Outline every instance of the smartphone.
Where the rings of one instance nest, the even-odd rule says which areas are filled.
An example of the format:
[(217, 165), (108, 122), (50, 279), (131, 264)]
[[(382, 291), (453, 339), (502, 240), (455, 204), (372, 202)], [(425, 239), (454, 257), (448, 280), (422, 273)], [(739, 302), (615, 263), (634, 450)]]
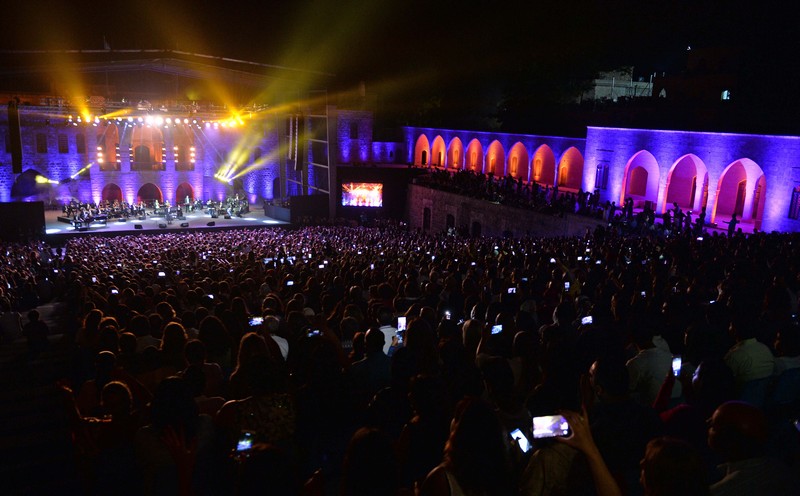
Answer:
[(581, 325), (589, 325), (593, 323), (593, 317), (591, 316), (586, 316), (581, 319)]
[(398, 318), (397, 316), (397, 330), (400, 331), (404, 331), (406, 328), (406, 323), (407, 317), (403, 316), (399, 316)]
[(570, 283), (569, 281), (565, 281), (564, 284), (564, 289), (565, 291), (569, 291), (570, 287)]
[(165, 272), (161, 271), (158, 272), (158, 277), (164, 277), (166, 276)]
[(451, 312), (448, 310), (447, 309), (444, 313), (444, 316), (446, 320), (450, 320), (451, 318)]
[(556, 263), (556, 259), (554, 258), (550, 258), (550, 263)]
[[(374, 270), (375, 266), (374, 267), (374, 263), (372, 264), (370, 264), (370, 270)], [(320, 268), (324, 268), (324, 265), (323, 265), (321, 266), (320, 267)]]
[(176, 270), (176, 275), (180, 275), (181, 271), (180, 270)]
[(510, 287), (512, 288), (508, 288), (507, 293), (510, 294), (515, 294), (516, 292), (516, 287)]
[(117, 294), (119, 293), (118, 289), (111, 289), (111, 294)]
[[(318, 269), (324, 269), (325, 267), (325, 265), (323, 264), (319, 264), (318, 267)], [(374, 268), (374, 265), (371, 267)]]
[(640, 296), (643, 298), (647, 297), (646, 296), (646, 291), (641, 291)]
[(317, 329), (316, 329), (309, 331), (307, 334), (308, 337), (320, 336), (321, 335), (321, 331)]
[(682, 357), (678, 355), (677, 355), (672, 358), (672, 369), (673, 373), (677, 378), (680, 374), (680, 373), (682, 365)]
[(491, 329), (491, 334), (494, 335), (501, 333), (503, 329), (503, 326), (501, 325), (493, 325)]
[(531, 445), (528, 439), (523, 432), (519, 429), (514, 429), (510, 434), (511, 438), (515, 440), (522, 451), (526, 453), (531, 450)]
[(92, 283), (96, 283), (97, 281), (97, 280), (96, 276), (92, 276)]
[(249, 326), (253, 327), (257, 327), (261, 325), (263, 322), (263, 317), (256, 316), (249, 319)]
[(294, 281), (293, 280), (289, 280), (287, 281), (286, 282), (286, 286), (292, 286), (294, 285)]
[(251, 431), (242, 431), (237, 443), (236, 452), (244, 452), (249, 450), (252, 448), (254, 433)]
[(551, 415), (547, 416), (533, 417), (533, 435), (534, 439), (557, 437), (566, 437), (572, 434), (571, 433), (567, 420), (561, 415)]
[(206, 297), (213, 300), (214, 299), (214, 295), (213, 294), (209, 294), (205, 296), (208, 296)]

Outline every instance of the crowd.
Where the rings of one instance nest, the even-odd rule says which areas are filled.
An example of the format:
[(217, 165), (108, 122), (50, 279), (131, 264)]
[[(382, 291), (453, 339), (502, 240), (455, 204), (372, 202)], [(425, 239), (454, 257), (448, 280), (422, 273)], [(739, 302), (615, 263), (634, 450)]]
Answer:
[[(27, 336), (32, 354), (43, 353), (50, 344), (35, 312), (20, 316), (46, 302), (57, 302), (65, 309), (60, 329), (75, 358), (63, 385), (72, 425), (79, 476), (87, 494), (340, 494), (344, 495), (735, 494), (792, 494), (800, 452), (795, 421), (800, 415), (800, 332), (797, 316), (800, 287), (800, 235), (629, 236), (604, 227), (574, 238), (475, 239), (410, 231), (402, 225), (386, 224), (374, 228), (312, 227), (106, 237), (75, 237), (57, 249), (40, 242), (0, 246), (0, 322), (3, 342)], [(567, 437), (537, 438), (532, 418), (562, 414), (569, 427)]]

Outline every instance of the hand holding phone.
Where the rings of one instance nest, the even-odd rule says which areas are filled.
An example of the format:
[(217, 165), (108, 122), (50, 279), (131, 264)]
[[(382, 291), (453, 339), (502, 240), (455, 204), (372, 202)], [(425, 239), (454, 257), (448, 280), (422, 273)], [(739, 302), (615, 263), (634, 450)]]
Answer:
[(519, 447), (523, 452), (523, 453), (527, 453), (532, 447), (528, 439), (523, 432), (519, 429), (514, 429), (510, 434), (511, 438), (515, 441)]

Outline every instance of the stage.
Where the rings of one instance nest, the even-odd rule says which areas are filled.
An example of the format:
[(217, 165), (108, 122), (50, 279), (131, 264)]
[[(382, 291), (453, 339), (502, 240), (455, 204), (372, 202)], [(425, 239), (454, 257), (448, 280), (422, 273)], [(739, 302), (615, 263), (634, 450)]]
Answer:
[(184, 220), (173, 219), (169, 224), (164, 217), (148, 215), (144, 221), (133, 218), (122, 221), (111, 219), (104, 223), (96, 222), (80, 229), (58, 219), (64, 214), (59, 210), (46, 210), (45, 215), (45, 227), (46, 235), (49, 240), (54, 241), (59, 238), (80, 235), (115, 235), (138, 234), (155, 234), (159, 233), (195, 230), (220, 230), (242, 228), (289, 226), (288, 222), (265, 216), (262, 210), (252, 211), (240, 217), (232, 217), (227, 219), (222, 216), (214, 218), (205, 213), (195, 212), (186, 214)]

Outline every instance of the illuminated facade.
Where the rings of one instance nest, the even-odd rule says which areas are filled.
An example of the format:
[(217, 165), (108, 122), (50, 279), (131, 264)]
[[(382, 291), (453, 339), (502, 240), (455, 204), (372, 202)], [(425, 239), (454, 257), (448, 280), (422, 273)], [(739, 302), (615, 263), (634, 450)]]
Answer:
[(510, 175), (516, 178), (565, 191), (597, 191), (602, 201), (621, 203), (631, 197), (637, 209), (648, 205), (660, 214), (677, 204), (683, 211), (691, 211), (695, 218), (705, 206), (706, 222), (725, 227), (734, 213), (741, 222), (740, 226), (746, 233), (755, 230), (797, 232), (800, 228), (800, 137), (589, 127), (585, 139), (463, 131), (407, 127), (405, 131), (406, 160), (416, 165), (472, 170), (501, 176)]

